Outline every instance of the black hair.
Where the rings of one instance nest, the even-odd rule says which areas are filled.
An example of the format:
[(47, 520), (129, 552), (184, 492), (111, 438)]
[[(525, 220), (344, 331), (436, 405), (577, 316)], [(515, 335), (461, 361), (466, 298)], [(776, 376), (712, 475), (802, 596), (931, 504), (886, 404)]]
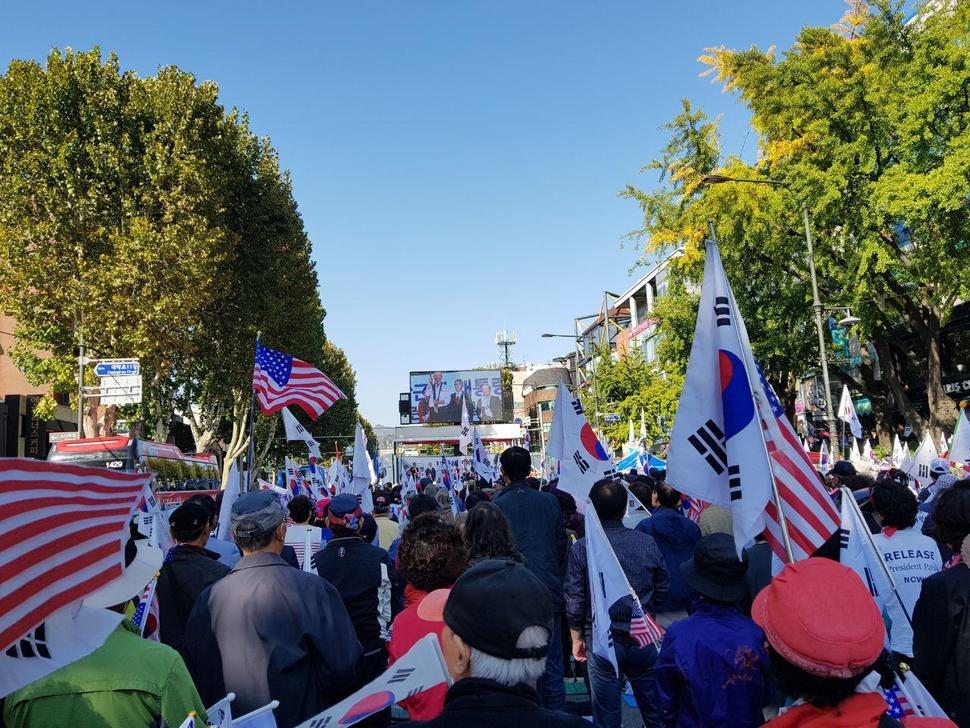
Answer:
[(916, 497), (908, 487), (893, 480), (887, 480), (874, 486), (871, 495), (871, 500), (874, 511), (881, 517), (883, 526), (900, 529), (909, 529), (917, 522), (918, 505)]
[(892, 684), (894, 663), (891, 657), (885, 650), (872, 665), (860, 671), (857, 676), (846, 678), (820, 676), (806, 671), (794, 665), (782, 656), (768, 643), (767, 648), (771, 670), (777, 681), (778, 688), (785, 694), (796, 699), (800, 698), (820, 709), (833, 708), (856, 693), (857, 687), (868, 674), (874, 670), (879, 672), (881, 686), (889, 688)]
[(652, 485), (640, 480), (635, 480), (630, 486), (630, 491), (640, 502), (643, 506), (649, 508), (651, 505), (651, 497), (653, 490)]
[(628, 497), (625, 486), (619, 481), (607, 478), (596, 482), (591, 489), (589, 497), (600, 520), (604, 522), (609, 521), (621, 520), (626, 512)]
[(435, 499), (426, 495), (420, 494), (411, 497), (407, 502), (408, 516), (410, 520), (413, 520), (423, 513), (436, 513), (438, 509), (437, 503)]
[(218, 495), (219, 501), (215, 500), (210, 496), (206, 494), (197, 494), (190, 497), (187, 502), (197, 503), (204, 507), (208, 512), (210, 525), (215, 525), (218, 515), (218, 504), (221, 504), (222, 491), (220, 490)]
[(482, 495), (477, 492), (468, 492), (464, 499), (465, 508), (470, 511), (475, 505), (486, 500)]
[(660, 506), (670, 508), (679, 508), (681, 505), (681, 493), (665, 482), (661, 481), (656, 484), (654, 491), (657, 497)]
[(312, 503), (308, 497), (303, 495), (299, 495), (291, 499), (288, 505), (288, 509), (291, 519), (297, 523), (305, 523), (309, 521), (313, 508)]
[(272, 541), (279, 524), (276, 526), (270, 529), (265, 529), (255, 526), (250, 526), (244, 527), (238, 531), (233, 528), (233, 536), (237, 545), (242, 552), (251, 553), (260, 551), (269, 545)]
[(425, 513), (414, 520), (404, 530), (401, 537), (397, 559), (399, 572), (407, 582), (419, 590), (427, 592), (451, 586), (467, 568), (467, 556), (461, 534), (456, 526), (446, 523), (432, 514)]
[(503, 451), (499, 459), (501, 467), (507, 477), (512, 481), (521, 481), (528, 477), (532, 468), (532, 464), (531, 457), (528, 451), (521, 447), (516, 446), (512, 446)]
[(515, 538), (505, 514), (493, 502), (481, 501), (469, 510), (462, 524), (462, 534), (469, 561), (478, 561), (486, 559), (510, 559), (520, 562), (524, 561), (517, 547)]
[(371, 543), (377, 535), (378, 531), (378, 526), (376, 520), (372, 514), (364, 513), (361, 517), (360, 535), (366, 543)]
[(937, 541), (959, 552), (963, 542), (970, 533), (970, 478), (965, 478), (936, 496), (933, 511), (933, 517), (936, 522), (935, 537)]

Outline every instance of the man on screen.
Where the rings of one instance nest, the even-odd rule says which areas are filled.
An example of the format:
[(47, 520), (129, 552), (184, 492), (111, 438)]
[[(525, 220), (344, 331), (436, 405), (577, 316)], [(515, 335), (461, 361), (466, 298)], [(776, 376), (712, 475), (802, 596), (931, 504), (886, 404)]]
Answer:
[(452, 421), (458, 423), (462, 422), (462, 414), (461, 409), (463, 405), (468, 410), (470, 422), (472, 413), (471, 402), (465, 388), (465, 384), (462, 379), (458, 378), (454, 382), (454, 391), (451, 395), (448, 407)]
[(481, 395), (476, 402), (476, 411), (479, 421), (494, 421), (502, 419), (502, 401), (501, 397), (493, 395), (491, 385), (486, 383), (482, 385)]
[(428, 384), (424, 391), (424, 395), (419, 405), (419, 417), (422, 423), (447, 421), (445, 408), (447, 401), (445, 397), (443, 375), (439, 370), (429, 376)]

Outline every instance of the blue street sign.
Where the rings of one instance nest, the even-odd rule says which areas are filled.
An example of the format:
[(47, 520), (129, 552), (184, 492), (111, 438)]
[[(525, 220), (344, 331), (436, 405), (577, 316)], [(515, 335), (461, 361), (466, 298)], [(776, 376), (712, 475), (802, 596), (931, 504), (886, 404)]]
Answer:
[(140, 374), (140, 362), (136, 359), (126, 359), (128, 360), (103, 361), (96, 364), (95, 371), (96, 376), (100, 377), (119, 376), (130, 376)]
[(605, 414), (603, 417), (604, 421), (612, 423), (619, 422), (621, 418), (618, 414)]

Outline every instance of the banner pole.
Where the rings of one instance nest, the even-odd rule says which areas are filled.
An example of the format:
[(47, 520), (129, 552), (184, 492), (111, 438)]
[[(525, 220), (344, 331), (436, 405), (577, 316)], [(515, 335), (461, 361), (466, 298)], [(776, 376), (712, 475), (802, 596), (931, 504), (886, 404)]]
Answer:
[[(764, 433), (763, 421), (761, 417), (761, 408), (755, 393), (755, 386), (760, 386), (760, 382), (755, 383), (751, 381), (752, 372), (748, 371), (750, 367), (744, 366), (752, 397), (755, 413), (761, 424), (761, 434), (760, 438), (769, 472), (772, 498), (775, 504), (777, 515), (777, 519), (782, 535), (788, 564), (795, 562), (787, 521), (782, 506), (770, 455)], [(713, 222), (708, 220), (711, 237), (711, 243), (717, 248), (717, 240)], [(741, 340), (739, 328), (735, 324), (734, 328), (738, 341), (740, 351), (745, 351), (744, 344)], [(737, 310), (736, 303), (733, 298), (733, 292), (729, 289), (734, 310)]]
[(852, 508), (871, 548), (876, 559), (880, 565), (889, 585), (899, 604), (911, 628), (912, 628), (912, 618), (901, 597), (898, 592), (895, 581), (874, 541), (872, 534), (867, 525), (863, 514), (851, 491), (844, 484), (840, 489), (843, 499), (849, 497), (850, 508)]

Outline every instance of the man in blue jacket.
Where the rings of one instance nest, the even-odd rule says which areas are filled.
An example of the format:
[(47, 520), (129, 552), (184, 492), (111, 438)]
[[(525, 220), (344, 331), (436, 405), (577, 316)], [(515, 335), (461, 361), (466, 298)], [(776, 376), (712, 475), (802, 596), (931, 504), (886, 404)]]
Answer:
[(656, 509), (651, 518), (644, 519), (636, 526), (637, 530), (654, 538), (664, 559), (671, 577), (670, 589), (664, 599), (655, 603), (657, 623), (664, 629), (677, 620), (685, 618), (692, 599), (692, 591), (681, 576), (680, 565), (692, 557), (695, 546), (701, 537), (700, 528), (683, 514), (681, 506), (681, 494), (665, 482), (659, 481), (655, 487), (651, 503)]
[(519, 550), (533, 574), (549, 589), (554, 609), (554, 622), (546, 671), (539, 684), (539, 693), (544, 707), (554, 710), (563, 710), (565, 705), (564, 665), (561, 632), (561, 621), (564, 607), (562, 582), (568, 543), (563, 525), (559, 503), (555, 496), (535, 490), (525, 482), (532, 469), (530, 453), (521, 447), (510, 447), (503, 452), (499, 459), (504, 486), (499, 491), (493, 502), (504, 514), (509, 522)]
[(724, 728), (746, 728), (763, 724), (763, 708), (771, 698), (768, 658), (763, 631), (749, 618), (742, 614), (737, 605), (747, 596), (748, 588), (745, 579), (748, 563), (747, 552), (738, 559), (733, 537), (727, 534), (715, 533), (702, 538), (697, 545), (693, 558), (682, 565), (681, 572), (688, 585), (699, 595), (693, 615), (672, 625), (666, 634), (654, 668), (657, 702), (663, 725), (669, 728), (697, 728), (714, 725)]
[[(573, 544), (570, 553), (565, 586), (566, 612), (573, 641), (573, 655), (579, 661), (589, 660), (593, 716), (594, 724), (600, 728), (620, 728), (622, 723), (621, 698), (624, 677), (630, 682), (645, 727), (652, 728), (660, 725), (654, 694), (653, 666), (657, 656), (657, 648), (653, 643), (642, 647), (629, 635), (633, 600), (627, 596), (609, 607), (611, 634), (621, 675), (617, 674), (609, 660), (602, 656), (593, 654), (588, 648), (587, 628), (591, 621), (586, 537)], [(618, 481), (607, 479), (596, 483), (590, 492), (590, 499), (608, 540), (629, 582), (644, 610), (651, 611), (656, 601), (664, 599), (670, 580), (663, 558), (653, 538), (623, 525), (622, 520), (627, 509), (627, 489)]]

